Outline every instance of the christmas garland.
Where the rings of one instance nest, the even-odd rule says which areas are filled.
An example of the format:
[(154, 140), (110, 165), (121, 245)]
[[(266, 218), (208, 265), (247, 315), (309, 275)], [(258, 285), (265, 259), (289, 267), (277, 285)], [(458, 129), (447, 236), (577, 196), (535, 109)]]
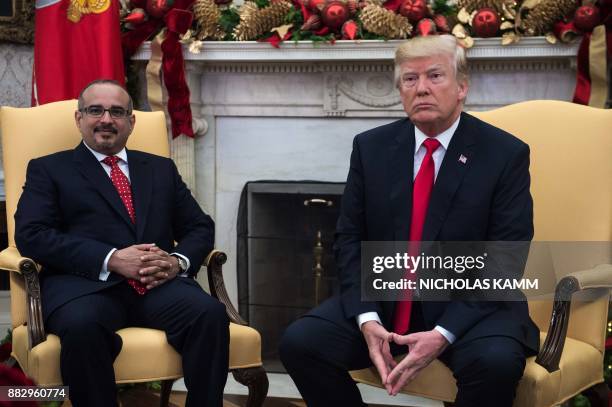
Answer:
[[(342, 39), (402, 39), (414, 36), (438, 33), (453, 33), (467, 49), (474, 44), (473, 38), (500, 37), (502, 46), (515, 43), (525, 36), (544, 36), (551, 44), (559, 41), (568, 42), (578, 35), (591, 32), (608, 13), (612, 0), (368, 0), (247, 0), (240, 6), (234, 6), (230, 0), (195, 0), (188, 10), (194, 13), (194, 21), (190, 29), (182, 37), (182, 43), (189, 43), (193, 51), (197, 51), (204, 40), (243, 41), (267, 41), (276, 46), (283, 41), (296, 41), (305, 40), (333, 42)], [(174, 0), (133, 0), (128, 4), (126, 0), (122, 9), (123, 30), (127, 32), (134, 30), (152, 35), (151, 27), (162, 28), (165, 14), (174, 8)]]

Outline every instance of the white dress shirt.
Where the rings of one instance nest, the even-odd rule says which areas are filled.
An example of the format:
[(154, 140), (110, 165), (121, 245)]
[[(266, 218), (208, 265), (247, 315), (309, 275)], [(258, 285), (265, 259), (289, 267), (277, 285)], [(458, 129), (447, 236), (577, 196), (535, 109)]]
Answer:
[[(129, 182), (130, 180), (128, 161), (126, 149), (124, 148), (114, 156), (119, 157), (118, 165), (120, 169), (128, 179)], [(111, 167), (108, 165), (102, 162), (107, 156), (94, 150), (83, 141), (83, 143), (88, 150), (92, 153), (110, 178)], [(109, 252), (105, 258), (98, 278), (103, 281), (107, 280), (110, 274), (108, 270), (108, 262), (113, 253), (118, 249), (113, 247)], [(180, 257), (186, 261), (187, 265), (187, 270), (190, 266), (190, 260), (185, 256), (178, 253), (173, 253), (170, 255), (175, 255)], [(181, 273), (178, 275), (186, 277), (187, 273)]]
[[(436, 179), (443, 160), (451, 140), (459, 124), (460, 115), (455, 122), (445, 131), (433, 137), (440, 142), (440, 146), (436, 149), (432, 155), (435, 169), (434, 176), (434, 180)], [(420, 130), (415, 125), (415, 144), (414, 161), (413, 180), (415, 179), (427, 151), (423, 143), (428, 137)], [(373, 320), (382, 325), (381, 320), (377, 312), (368, 312), (357, 315), (356, 318), (359, 328), (366, 322)], [(437, 325), (434, 329), (441, 333), (451, 344), (456, 340), (456, 336), (445, 328)]]

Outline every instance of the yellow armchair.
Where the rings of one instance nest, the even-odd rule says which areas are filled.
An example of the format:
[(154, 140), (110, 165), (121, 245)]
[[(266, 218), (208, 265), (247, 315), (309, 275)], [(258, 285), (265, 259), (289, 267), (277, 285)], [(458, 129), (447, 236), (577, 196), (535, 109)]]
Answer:
[[(41, 386), (53, 386), (62, 384), (59, 365), (60, 355), (60, 342), (57, 336), (45, 333), (42, 317), (39, 280), (38, 276), (39, 266), (33, 261), (20, 255), (14, 243), (14, 214), (25, 180), (26, 166), (30, 159), (63, 150), (74, 148), (81, 140), (72, 117), (76, 108), (76, 100), (53, 103), (38, 107), (21, 109), (5, 107), (0, 108), (0, 128), (2, 140), (9, 247), (0, 253), (0, 269), (10, 271), (11, 312), (13, 332), (13, 356), (27, 375)], [(167, 406), (172, 383), (182, 376), (181, 356), (168, 344), (164, 332), (153, 329), (130, 327), (117, 331), (123, 341), (123, 348), (113, 364), (117, 383), (130, 383), (162, 380), (161, 406)], [(237, 381), (249, 387), (248, 406), (261, 406), (267, 394), (268, 381), (261, 359), (261, 337), (257, 331), (247, 326), (229, 300), (222, 277), (222, 266), (228, 257), (222, 252), (215, 250), (208, 255), (206, 263), (211, 294), (225, 304), (230, 318), (230, 369)], [(164, 113), (136, 112), (136, 125), (127, 147), (163, 156), (169, 156), (169, 147)]]
[[(541, 330), (541, 349), (537, 356), (529, 358), (514, 402), (514, 407), (547, 407), (560, 404), (581, 392), (585, 393), (593, 406), (608, 406), (608, 389), (603, 380), (603, 360), (609, 300), (612, 283), (612, 162), (612, 110), (597, 109), (559, 101), (529, 101), (486, 112), (472, 113), (477, 117), (513, 134), (529, 144), (531, 151), (531, 190), (534, 200), (535, 241), (558, 242), (608, 242), (590, 256), (574, 256), (562, 250), (551, 250), (548, 267), (560, 278), (556, 288), (554, 301), (529, 301), (530, 315)], [(451, 372), (442, 362), (434, 360), (415, 380), (404, 387), (402, 392), (451, 403), (455, 398), (457, 388)], [(382, 387), (375, 368), (351, 372), (356, 381)], [(583, 291), (589, 294), (588, 300), (571, 301), (574, 295)]]

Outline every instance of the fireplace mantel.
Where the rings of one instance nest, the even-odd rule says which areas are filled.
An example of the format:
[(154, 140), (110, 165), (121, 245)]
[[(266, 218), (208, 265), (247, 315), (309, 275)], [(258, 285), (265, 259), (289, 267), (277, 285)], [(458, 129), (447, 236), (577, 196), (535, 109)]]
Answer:
[[(334, 44), (284, 43), (277, 49), (266, 43), (248, 42), (203, 42), (200, 52), (195, 54), (184, 49), (187, 77), (191, 93), (191, 106), (198, 138), (173, 142), (173, 148), (182, 143), (173, 155), (182, 174), (204, 208), (216, 221), (216, 246), (229, 254), (224, 273), (231, 299), (237, 304), (236, 255), (236, 224), (240, 194), (246, 182), (260, 180), (308, 180), (345, 182), (352, 140), (357, 133), (405, 116), (393, 80), (393, 51), (401, 41), (339, 41)], [(474, 47), (467, 51), (470, 70), (470, 88), (466, 104), (466, 110), (485, 110), (526, 100), (539, 99), (571, 100), (575, 82), (575, 63), (578, 44), (548, 44), (544, 38), (523, 38), (517, 45), (501, 46), (500, 39), (476, 39)], [(133, 58), (138, 61), (149, 61), (150, 45), (146, 43)]]
[[(282, 43), (278, 49), (273, 47), (268, 43), (252, 41), (238, 42), (203, 41), (200, 52), (196, 53), (189, 52), (188, 47), (184, 48), (184, 58), (188, 62), (280, 62), (313, 61), (392, 61), (396, 47), (404, 41), (400, 40), (365, 40), (355, 41), (341, 40), (331, 44), (313, 43), (309, 41), (289, 42)], [(560, 59), (575, 60), (578, 47), (578, 43), (566, 44), (562, 43), (550, 44), (542, 37), (525, 37), (519, 43), (506, 46), (502, 46), (499, 38), (475, 39), (474, 47), (468, 50), (468, 56), (469, 60), (523, 59)], [(150, 43), (145, 43), (132, 59), (139, 60), (149, 60), (151, 52)]]

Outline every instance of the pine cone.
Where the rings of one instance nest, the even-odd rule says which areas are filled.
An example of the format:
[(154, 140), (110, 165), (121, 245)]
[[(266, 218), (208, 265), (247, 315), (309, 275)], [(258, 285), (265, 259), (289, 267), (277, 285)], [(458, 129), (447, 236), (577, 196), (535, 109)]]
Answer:
[(226, 35), (219, 23), (219, 20), (221, 16), (221, 13), (217, 4), (212, 0), (197, 0), (193, 7), (194, 16), (197, 22), (197, 39), (201, 40), (210, 39), (220, 40)]
[(527, 36), (543, 35), (552, 31), (554, 23), (566, 16), (573, 14), (578, 5), (576, 0), (543, 0), (531, 9), (521, 9), (521, 14), (522, 18), (520, 24), (520, 28)]
[(502, 12), (502, 7), (504, 3), (511, 3), (515, 1), (513, 0), (459, 0), (457, 2), (457, 9), (459, 10), (465, 8), (469, 14), (473, 12), (473, 11), (482, 9), (483, 8), (492, 8), (498, 12)]
[(254, 2), (245, 2), (241, 8), (240, 17), (240, 23), (234, 28), (234, 36), (238, 41), (252, 40), (276, 27), (283, 25), (287, 14), (291, 9), (291, 3), (283, 0), (269, 4), (271, 5), (259, 10)]
[(299, 30), (304, 31), (315, 31), (321, 28), (322, 23), (319, 15), (317, 14), (312, 14), (306, 21)]
[(412, 33), (412, 27), (407, 18), (383, 7), (377, 6), (369, 3), (362, 11), (360, 16), (363, 26), (366, 30), (375, 34), (383, 36), (389, 39), (395, 39), (406, 38)]
[(385, 0), (359, 0), (358, 5), (359, 8), (364, 8), (368, 5), (372, 5), (381, 6), (384, 4)]

